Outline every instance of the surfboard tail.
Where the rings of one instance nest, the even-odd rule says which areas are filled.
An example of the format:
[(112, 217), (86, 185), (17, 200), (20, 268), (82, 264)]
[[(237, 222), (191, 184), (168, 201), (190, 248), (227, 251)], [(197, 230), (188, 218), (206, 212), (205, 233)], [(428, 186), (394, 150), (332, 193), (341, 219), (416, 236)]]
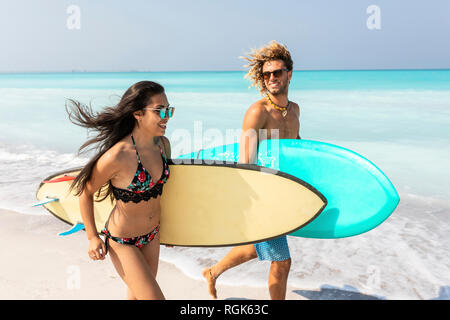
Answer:
[(61, 182), (74, 180), (76, 177), (77, 176), (64, 175), (63, 177), (55, 178), (57, 179), (48, 180), (44, 180), (43, 183), (56, 183)]

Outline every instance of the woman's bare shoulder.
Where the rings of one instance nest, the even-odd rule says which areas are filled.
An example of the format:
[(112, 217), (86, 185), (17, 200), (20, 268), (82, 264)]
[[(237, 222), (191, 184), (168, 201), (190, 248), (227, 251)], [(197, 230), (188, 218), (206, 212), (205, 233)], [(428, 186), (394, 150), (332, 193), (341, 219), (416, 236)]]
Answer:
[(99, 165), (107, 166), (112, 168), (116, 170), (119, 170), (125, 166), (130, 159), (135, 153), (133, 149), (131, 144), (123, 140), (118, 142), (105, 152), (99, 159)]

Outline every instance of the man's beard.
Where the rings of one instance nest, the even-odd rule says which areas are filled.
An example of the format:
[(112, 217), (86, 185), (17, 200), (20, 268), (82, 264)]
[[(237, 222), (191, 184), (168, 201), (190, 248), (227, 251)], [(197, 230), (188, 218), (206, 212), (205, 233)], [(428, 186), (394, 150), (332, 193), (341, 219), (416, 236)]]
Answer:
[(283, 86), (279, 86), (278, 89), (270, 89), (270, 85), (267, 91), (274, 96), (283, 95), (287, 93), (288, 85), (288, 83), (287, 83)]

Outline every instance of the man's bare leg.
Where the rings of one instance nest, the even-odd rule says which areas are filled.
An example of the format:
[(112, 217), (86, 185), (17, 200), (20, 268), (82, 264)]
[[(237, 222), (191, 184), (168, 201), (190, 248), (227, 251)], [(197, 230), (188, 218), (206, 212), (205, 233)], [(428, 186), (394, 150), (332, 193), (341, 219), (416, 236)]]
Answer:
[(216, 264), (210, 267), (203, 269), (202, 274), (207, 281), (208, 287), (209, 292), (214, 299), (217, 299), (217, 293), (215, 285), (217, 278), (225, 271), (241, 264), (249, 261), (257, 257), (257, 253), (253, 244), (235, 247), (230, 250), (226, 256)]
[(269, 275), (269, 290), (270, 296), (272, 300), (285, 300), (286, 294), (287, 285), (287, 281), (291, 264), (291, 258), (283, 261), (272, 261), (270, 270)]

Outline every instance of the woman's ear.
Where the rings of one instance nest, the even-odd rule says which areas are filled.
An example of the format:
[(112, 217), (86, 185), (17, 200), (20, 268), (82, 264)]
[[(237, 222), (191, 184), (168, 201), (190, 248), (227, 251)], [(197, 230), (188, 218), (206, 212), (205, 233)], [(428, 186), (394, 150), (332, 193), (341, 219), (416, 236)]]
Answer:
[(141, 110), (140, 110), (133, 112), (133, 115), (135, 119), (139, 122), (143, 116), (143, 111)]

